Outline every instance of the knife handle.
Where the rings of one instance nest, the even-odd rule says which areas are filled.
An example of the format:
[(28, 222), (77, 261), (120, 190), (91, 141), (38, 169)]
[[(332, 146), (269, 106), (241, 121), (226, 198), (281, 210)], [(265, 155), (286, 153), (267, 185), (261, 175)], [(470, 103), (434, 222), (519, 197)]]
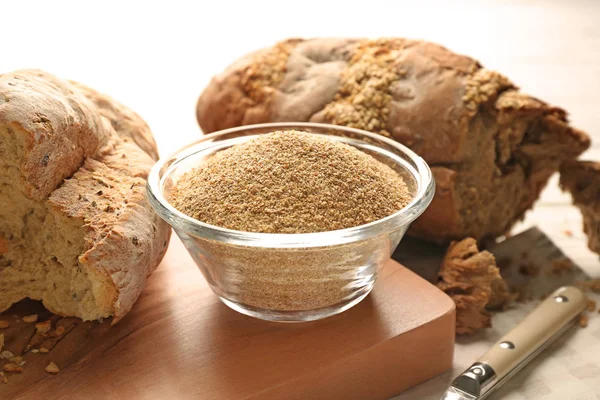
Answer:
[(501, 380), (509, 374), (516, 372), (540, 351), (544, 348), (547, 343), (569, 325), (587, 306), (587, 300), (582, 291), (574, 287), (567, 286), (557, 290), (545, 300), (518, 325), (508, 333), (477, 361), (492, 368), (496, 376), (496, 380)]

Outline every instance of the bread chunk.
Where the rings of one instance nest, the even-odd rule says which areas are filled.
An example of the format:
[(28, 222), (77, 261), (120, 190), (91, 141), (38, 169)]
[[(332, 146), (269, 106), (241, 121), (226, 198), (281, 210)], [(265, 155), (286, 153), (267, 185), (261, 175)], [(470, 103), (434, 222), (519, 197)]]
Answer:
[(589, 161), (574, 161), (565, 163), (561, 166), (560, 173), (560, 184), (563, 189), (571, 193), (574, 203), (579, 209), (583, 216), (583, 229), (588, 237), (588, 245), (590, 249), (600, 254), (600, 163)]
[(0, 312), (26, 297), (41, 301), (53, 313), (90, 320), (111, 316), (118, 320), (129, 311), (143, 288), (147, 277), (159, 263), (168, 245), (170, 229), (151, 209), (145, 198), (145, 179), (157, 156), (156, 147), (149, 128), (139, 116), (108, 97), (77, 83), (70, 83), (39, 70), (20, 70), (0, 76)]
[(362, 39), (322, 38), (309, 40), (291, 39), (243, 57), (213, 79), (197, 101), (197, 117), (204, 133), (246, 124), (287, 121), (332, 123), (368, 130), (394, 139), (413, 149), (430, 164), (437, 183), (436, 194), (431, 206), (410, 228), (409, 234), (440, 243), (472, 237), (478, 240), (497, 237), (507, 232), (532, 206), (550, 177), (564, 160), (574, 159), (589, 146), (589, 137), (569, 125), (565, 111), (524, 94), (507, 78), (483, 67), (475, 59), (454, 53), (434, 43), (397, 38), (370, 40)]
[(506, 283), (501, 276), (494, 257), (490, 252), (478, 250), (476, 241), (471, 237), (458, 242), (453, 242), (448, 249), (439, 272), (437, 286), (451, 297), (456, 305), (457, 313), (456, 330), (457, 334), (471, 334), (483, 328), (491, 327), (491, 315), (488, 310), (504, 307), (513, 297), (508, 290)]

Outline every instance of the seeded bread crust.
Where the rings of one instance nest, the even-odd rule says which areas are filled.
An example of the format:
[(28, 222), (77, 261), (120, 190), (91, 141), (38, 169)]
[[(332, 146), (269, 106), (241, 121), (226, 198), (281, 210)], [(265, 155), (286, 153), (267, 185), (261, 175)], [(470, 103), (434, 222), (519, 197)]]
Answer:
[(521, 93), (506, 77), (484, 68), (474, 59), (453, 53), (434, 43), (402, 39), (337, 39), (288, 40), (246, 56), (215, 77), (201, 95), (197, 105), (197, 118), (204, 133), (246, 124), (281, 121), (306, 121), (332, 123), (369, 130), (395, 139), (413, 149), (430, 164), (437, 183), (436, 195), (430, 207), (411, 227), (409, 233), (435, 242), (445, 242), (470, 236), (477, 239), (494, 238), (503, 234), (531, 208), (549, 178), (564, 160), (574, 159), (589, 146), (589, 139), (584, 133), (569, 126), (564, 111)]
[(78, 83), (64, 81), (39, 70), (22, 70), (0, 76), (0, 148), (2, 168), (0, 173), (2, 220), (0, 228), (0, 312), (26, 296), (41, 300), (48, 309), (57, 314), (90, 320), (112, 316), (114, 323), (129, 311), (141, 292), (148, 276), (153, 272), (165, 253), (171, 230), (151, 209), (145, 197), (145, 179), (157, 156), (156, 147), (149, 128), (139, 116), (110, 98)]
[(588, 237), (588, 245), (590, 249), (600, 254), (600, 163), (589, 161), (572, 161), (562, 164), (560, 171), (560, 184), (563, 189), (571, 193), (574, 203), (580, 210), (583, 216), (583, 229)]

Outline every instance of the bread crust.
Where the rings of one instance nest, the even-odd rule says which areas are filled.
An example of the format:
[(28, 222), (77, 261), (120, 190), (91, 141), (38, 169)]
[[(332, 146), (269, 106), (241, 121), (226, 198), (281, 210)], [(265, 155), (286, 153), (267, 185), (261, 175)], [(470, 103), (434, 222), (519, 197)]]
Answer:
[[(45, 198), (66, 178), (72, 175), (79, 167), (84, 159), (96, 153), (103, 142), (106, 142), (109, 135), (93, 105), (85, 97), (66, 82), (60, 80), (42, 71), (22, 70), (7, 74), (0, 75), (0, 124), (6, 124), (10, 132), (20, 131), (23, 144), (25, 157), (19, 166), (29, 197), (38, 200)], [(63, 150), (59, 152), (54, 150), (58, 148)]]
[[(130, 310), (143, 288), (147, 278), (155, 269), (165, 253), (170, 235), (170, 227), (153, 212), (145, 197), (145, 179), (158, 154), (155, 143), (148, 126), (137, 114), (106, 96), (78, 83), (69, 83), (44, 72), (35, 70), (22, 70), (0, 76), (0, 123), (13, 128), (13, 134), (25, 143), (24, 159), (17, 166), (28, 197), (45, 205), (49, 211), (59, 217), (80, 222), (85, 231), (83, 252), (79, 257), (79, 264), (92, 273), (97, 288), (96, 299), (100, 309), (109, 309), (115, 323)], [(60, 308), (54, 308), (42, 298), (45, 305), (57, 314), (65, 314)], [(109, 316), (100, 314), (95, 317)]]
[(137, 146), (150, 156), (154, 160), (158, 160), (158, 153), (156, 143), (149, 127), (143, 119), (136, 113), (112, 98), (82, 84), (74, 81), (69, 81), (70, 84), (74, 86), (89, 100), (95, 105), (99, 114), (109, 120), (112, 127), (118, 134), (122, 138), (129, 138), (133, 140)]
[(337, 38), (331, 39), (288, 40), (245, 57), (214, 78), (200, 96), (197, 107), (198, 122), (205, 133), (246, 124), (278, 121), (334, 123), (368, 130), (391, 137), (413, 149), (429, 163), (438, 184), (433, 204), (411, 227), (409, 234), (442, 243), (470, 236), (479, 239), (501, 236), (531, 208), (548, 179), (558, 168), (562, 161), (575, 158), (589, 146), (588, 136), (569, 125), (564, 111), (521, 93), (506, 77), (484, 68), (475, 59), (454, 53), (434, 43), (396, 38), (370, 40)]

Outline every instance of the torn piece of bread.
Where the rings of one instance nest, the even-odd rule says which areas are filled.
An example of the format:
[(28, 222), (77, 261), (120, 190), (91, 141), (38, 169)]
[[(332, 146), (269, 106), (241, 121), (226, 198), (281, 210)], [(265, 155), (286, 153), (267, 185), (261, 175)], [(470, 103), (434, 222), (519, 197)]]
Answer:
[(491, 315), (488, 310), (503, 307), (513, 298), (508, 289), (506, 283), (502, 278), (493, 255), (486, 251), (479, 251), (475, 239), (467, 238), (461, 241), (452, 243), (449, 247), (445, 256), (439, 272), (437, 286), (451, 297), (456, 305), (457, 315), (456, 330), (457, 334), (471, 334), (478, 330), (491, 326)]
[(118, 320), (128, 312), (143, 289), (146, 279), (164, 256), (171, 230), (152, 210), (145, 197), (145, 179), (157, 156), (156, 147), (149, 128), (139, 116), (110, 98), (80, 84), (70, 83), (38, 70), (22, 70), (0, 75), (0, 312), (26, 297), (41, 301), (53, 313), (90, 320), (111, 316)]
[(573, 161), (571, 162), (566, 162), (561, 166), (560, 173), (560, 184), (563, 189), (571, 193), (574, 203), (579, 209), (583, 216), (583, 229), (588, 237), (588, 247), (595, 252), (600, 254), (600, 162), (584, 161)]

